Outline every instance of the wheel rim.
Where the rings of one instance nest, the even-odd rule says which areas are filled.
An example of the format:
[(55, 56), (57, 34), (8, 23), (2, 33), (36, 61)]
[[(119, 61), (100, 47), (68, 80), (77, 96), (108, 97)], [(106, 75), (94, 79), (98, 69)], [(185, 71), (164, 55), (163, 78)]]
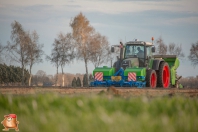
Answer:
[(164, 88), (168, 88), (170, 81), (170, 75), (168, 66), (164, 66), (163, 75), (163, 84)]
[(152, 73), (151, 78), (151, 83), (150, 83), (152, 88), (155, 88), (156, 86), (156, 74)]

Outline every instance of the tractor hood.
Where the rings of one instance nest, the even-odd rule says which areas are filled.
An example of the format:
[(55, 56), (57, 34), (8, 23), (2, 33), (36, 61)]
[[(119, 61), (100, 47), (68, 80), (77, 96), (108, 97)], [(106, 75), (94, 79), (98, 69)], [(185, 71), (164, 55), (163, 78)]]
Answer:
[(121, 66), (124, 70), (125, 69), (128, 67), (136, 67), (137, 66), (138, 67), (139, 66), (139, 62), (138, 58), (130, 58), (123, 60)]

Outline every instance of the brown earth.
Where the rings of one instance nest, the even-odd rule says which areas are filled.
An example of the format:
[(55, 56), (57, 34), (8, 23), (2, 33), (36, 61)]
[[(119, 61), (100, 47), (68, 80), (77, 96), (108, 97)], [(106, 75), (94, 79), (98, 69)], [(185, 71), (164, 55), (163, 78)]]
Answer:
[(34, 87), (21, 87), (23, 88), (17, 87), (0, 87), (0, 94), (7, 94), (26, 95), (40, 94), (49, 93), (56, 93), (66, 95), (85, 94), (108, 94), (119, 95), (124, 97), (148, 96), (148, 97), (165, 96), (171, 96), (180, 95), (190, 97), (198, 97), (198, 88), (196, 89), (176, 89), (172, 88), (168, 89), (159, 88), (155, 89), (145, 88), (117, 88), (113, 87), (107, 88), (102, 87), (92, 88), (94, 87), (88, 88), (58, 88), (46, 87), (42, 88)]

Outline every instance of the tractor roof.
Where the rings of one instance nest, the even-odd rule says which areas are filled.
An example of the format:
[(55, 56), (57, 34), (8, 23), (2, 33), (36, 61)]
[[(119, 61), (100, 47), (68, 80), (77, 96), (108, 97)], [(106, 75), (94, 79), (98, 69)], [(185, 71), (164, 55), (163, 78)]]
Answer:
[(150, 46), (154, 45), (150, 42), (138, 41), (131, 41), (124, 43), (127, 45), (128, 44), (132, 44), (137, 45), (135, 44), (140, 45), (144, 45), (145, 42), (146, 44), (146, 45)]

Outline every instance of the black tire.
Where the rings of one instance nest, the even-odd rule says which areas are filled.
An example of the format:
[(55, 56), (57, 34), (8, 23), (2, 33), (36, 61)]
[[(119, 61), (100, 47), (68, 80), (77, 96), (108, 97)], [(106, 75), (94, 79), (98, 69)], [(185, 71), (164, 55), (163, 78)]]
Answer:
[(159, 67), (159, 69), (157, 73), (158, 80), (157, 81), (157, 85), (158, 87), (169, 88), (170, 84), (170, 78), (171, 78), (169, 65), (168, 64), (167, 62), (162, 62)]
[(146, 86), (152, 88), (156, 88), (157, 82), (157, 75), (155, 70), (149, 69), (148, 71), (147, 69), (146, 80)]

